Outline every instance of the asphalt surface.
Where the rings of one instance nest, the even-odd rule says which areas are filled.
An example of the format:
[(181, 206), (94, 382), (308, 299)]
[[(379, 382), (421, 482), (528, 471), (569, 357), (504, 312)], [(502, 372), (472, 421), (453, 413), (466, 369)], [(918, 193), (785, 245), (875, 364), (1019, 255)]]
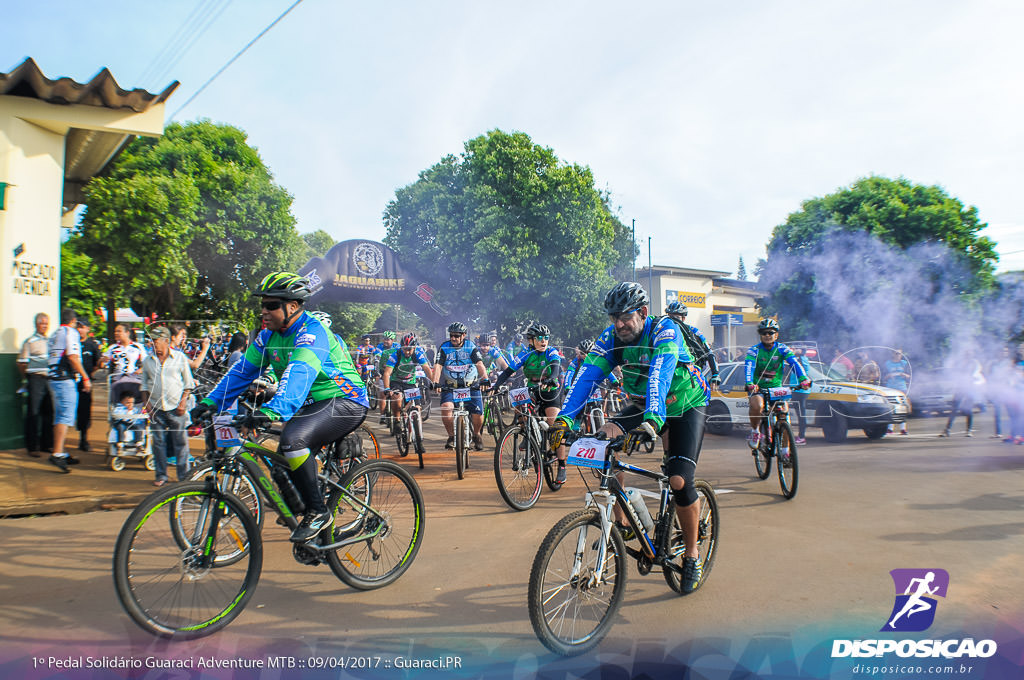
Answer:
[[(985, 437), (991, 421), (980, 415), (977, 437), (938, 438), (942, 420), (912, 419), (910, 436), (870, 441), (857, 431), (842, 445), (826, 444), (815, 429), (801, 452), (801, 481), (796, 499), (783, 501), (775, 476), (759, 481), (741, 435), (706, 437), (698, 470), (717, 490), (723, 527), (715, 566), (702, 590), (683, 598), (670, 592), (657, 568), (645, 577), (629, 566), (625, 601), (608, 636), (595, 653), (566, 661), (547, 652), (534, 637), (525, 603), (531, 563), (546, 532), (563, 516), (582, 507), (587, 478), (575, 473), (557, 494), (545, 489), (536, 507), (522, 514), (506, 508), (495, 490), (490, 450), (473, 454), (467, 479), (457, 480), (453, 453), (445, 451), (438, 418), (427, 421), (428, 451), (423, 471), (412, 457), (397, 459), (393, 444), (377, 425), (384, 453), (412, 471), (423, 492), (427, 516), (423, 545), (411, 569), (394, 584), (376, 591), (355, 592), (337, 581), (326, 567), (306, 567), (293, 561), (286, 531), (267, 521), (262, 578), (247, 609), (221, 633), (189, 643), (160, 642), (137, 628), (121, 610), (111, 584), (110, 561), (114, 540), (136, 499), (152, 491), (152, 473), (135, 466), (117, 473), (103, 467), (103, 456), (86, 454), (73, 473), (65, 476), (23, 452), (2, 453), (4, 490), (27, 487), (18, 504), (5, 494), (5, 504), (52, 514), (0, 520), (2, 587), (0, 626), (0, 677), (56, 677), (53, 666), (33, 668), (33, 659), (65, 654), (170, 659), (283, 657), (326, 664), (342, 655), (381, 659), (459, 657), (463, 670), (306, 672), (302, 677), (583, 677), (599, 666), (620, 668), (609, 677), (683, 677), (681, 662), (694, 669), (694, 677), (730, 677), (738, 669), (759, 669), (762, 676), (850, 677), (851, 660), (825, 660), (833, 638), (876, 638), (894, 603), (890, 569), (939, 567), (950, 573), (950, 590), (928, 635), (997, 639), (1012, 671), (1024, 667), (1024, 513), (1024, 448)], [(296, 677), (278, 669), (254, 674), (146, 674), (143, 668), (133, 677)], [(128, 677), (82, 672), (61, 677)], [(655, 456), (633, 458), (633, 463), (657, 465)], [(664, 661), (675, 670), (661, 673), (650, 670)], [(996, 673), (985, 677), (1022, 677)]]

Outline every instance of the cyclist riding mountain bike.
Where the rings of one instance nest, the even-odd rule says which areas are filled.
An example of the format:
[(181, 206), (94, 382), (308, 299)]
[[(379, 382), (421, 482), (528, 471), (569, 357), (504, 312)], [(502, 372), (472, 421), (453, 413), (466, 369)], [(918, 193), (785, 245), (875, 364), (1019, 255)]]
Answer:
[(483, 364), (488, 372), (488, 376), (508, 367), (508, 362), (504, 354), (497, 345), (496, 336), (489, 336), (482, 334), (477, 336), (476, 341), (483, 357)]
[[(382, 335), (383, 339), (376, 347), (376, 369), (378, 376), (382, 375), (385, 367), (390, 357), (398, 351), (398, 346), (394, 344), (396, 337), (396, 333), (392, 331), (384, 331)], [(380, 399), (380, 424), (386, 424), (386, 418), (385, 414), (386, 404), (386, 399)], [(377, 382), (380, 389), (384, 389), (382, 378), (378, 378)]]
[(311, 293), (307, 279), (290, 272), (274, 272), (264, 278), (252, 295), (261, 297), (261, 316), (264, 327), (242, 357), (191, 412), (193, 423), (210, 411), (225, 411), (233, 406), (237, 398), (269, 365), (278, 380), (278, 388), (273, 398), (249, 416), (248, 426), (266, 425), (274, 421), (285, 421), (280, 437), (279, 451), (288, 460), (291, 478), (307, 508), (303, 519), (290, 537), (293, 542), (307, 542), (334, 523), (318, 485), (315, 452), (324, 445), (340, 440), (364, 421), (368, 406), (365, 386), (359, 377), (346, 346), (303, 307)]
[(520, 333), (516, 333), (508, 344), (505, 349), (505, 353), (507, 357), (517, 357), (524, 351), (529, 349), (524, 342), (524, 336)]
[[(403, 391), (416, 388), (416, 366), (423, 366), (425, 370), (431, 370), (425, 352), (417, 345), (417, 337), (410, 333), (402, 337), (400, 351), (393, 353), (384, 368), (382, 379), (384, 390), (391, 392), (392, 408), (392, 414), (400, 413), (404, 400)], [(419, 444), (417, 453), (423, 453), (422, 448)]]
[[(495, 389), (499, 388), (521, 368), (528, 387), (537, 394), (539, 400), (537, 404), (538, 413), (542, 414), (550, 426), (558, 414), (562, 401), (562, 396), (559, 379), (561, 372), (561, 356), (555, 348), (549, 346), (550, 330), (546, 324), (533, 323), (527, 328), (526, 335), (529, 348), (515, 356), (499, 376), (494, 384)], [(556, 483), (563, 484), (566, 479), (566, 452), (563, 446), (555, 447), (558, 464)]]
[(441, 391), (442, 420), (448, 436), (445, 449), (454, 449), (455, 445), (453, 413), (454, 409), (452, 388), (471, 387), (470, 400), (466, 406), (472, 418), (474, 450), (482, 450), (483, 405), (480, 387), (490, 385), (479, 347), (467, 339), (467, 327), (458, 321), (448, 325), (447, 332), (450, 338), (439, 347), (436, 354), (433, 375), (434, 388)]
[(377, 354), (377, 350), (371, 343), (371, 335), (365, 334), (361, 337), (360, 344), (355, 348), (354, 357), (356, 366), (364, 382), (368, 382), (374, 367), (374, 360)]
[[(807, 389), (811, 383), (803, 366), (789, 348), (777, 340), (779, 332), (779, 323), (773, 319), (764, 319), (759, 323), (758, 330), (761, 341), (748, 349), (745, 359), (745, 388), (749, 395), (749, 417), (751, 430), (747, 438), (748, 445), (753, 449), (757, 449), (761, 436), (759, 430), (765, 400), (758, 392), (763, 389), (781, 386), (783, 377), (783, 362), (790, 365), (798, 380), (798, 386), (802, 389)], [(780, 448), (780, 454), (784, 460), (788, 455), (788, 441), (786, 446)], [(778, 407), (785, 414), (788, 410), (784, 401)]]
[(712, 390), (717, 390), (720, 384), (717, 360), (709, 342), (700, 330), (695, 326), (686, 323), (688, 309), (685, 304), (677, 300), (670, 303), (666, 309), (666, 314), (678, 324), (681, 330), (690, 354), (694, 359), (695, 366), (702, 371), (706, 364), (709, 368), (709, 384)]
[[(616, 366), (622, 366), (623, 388), (632, 401), (600, 429), (607, 437), (626, 434), (626, 452), (661, 435), (665, 451), (663, 465), (671, 487), (686, 547), (683, 564), (683, 591), (689, 594), (699, 586), (703, 568), (697, 550), (699, 503), (694, 484), (694, 476), (703, 436), (708, 388), (701, 373), (694, 364), (677, 324), (668, 318), (649, 315), (650, 297), (640, 284), (625, 281), (613, 287), (605, 297), (604, 308), (613, 323), (600, 336), (584, 361), (550, 433), (551, 445), (559, 445), (568, 430), (575, 429), (574, 420), (584, 407), (593, 388), (608, 376)], [(613, 511), (622, 532), (623, 511), (616, 505)]]

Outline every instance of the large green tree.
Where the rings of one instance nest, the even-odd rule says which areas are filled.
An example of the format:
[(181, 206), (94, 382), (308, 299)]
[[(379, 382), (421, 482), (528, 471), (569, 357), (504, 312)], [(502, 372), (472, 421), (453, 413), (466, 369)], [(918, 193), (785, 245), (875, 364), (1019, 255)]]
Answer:
[(894, 179), (871, 176), (827, 196), (809, 199), (774, 230), (767, 248), (767, 259), (759, 264), (760, 287), (770, 293), (761, 305), (765, 315), (777, 315), (788, 338), (810, 338), (844, 347), (866, 344), (900, 345), (917, 350), (918, 356), (935, 353), (948, 339), (952, 328), (976, 325), (979, 303), (994, 287), (995, 243), (979, 233), (987, 226), (978, 220), (977, 210), (948, 195), (941, 187), (915, 184), (904, 178)]
[(290, 208), (292, 197), (276, 183), (256, 150), (247, 143), (245, 133), (231, 126), (203, 121), (169, 125), (162, 137), (135, 139), (102, 176), (93, 179), (85, 188), (87, 206), (78, 228), (70, 240), (73, 251), (89, 258), (87, 268), (109, 309), (133, 300), (137, 312), (147, 315), (156, 312), (165, 318), (228, 318), (251, 321), (256, 314), (247, 293), (267, 272), (292, 266), (305, 246), (297, 234)]
[(609, 208), (609, 196), (596, 189), (592, 172), (585, 166), (561, 162), (552, 149), (535, 144), (527, 134), (493, 131), (466, 142), (461, 156), (450, 155), (421, 173), (416, 182), (398, 190), (384, 213), (386, 243), (437, 284), (440, 303), (478, 330), (488, 328), (511, 328), (526, 319), (539, 319), (549, 324), (560, 338), (572, 340), (594, 333), (604, 323), (601, 302), (605, 291), (626, 272), (636, 251), (628, 231)]

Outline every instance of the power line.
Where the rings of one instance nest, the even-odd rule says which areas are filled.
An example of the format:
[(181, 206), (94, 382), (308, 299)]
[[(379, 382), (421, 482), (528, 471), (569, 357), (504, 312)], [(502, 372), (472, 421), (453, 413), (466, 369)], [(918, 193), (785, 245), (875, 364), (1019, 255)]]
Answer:
[(195, 25), (191, 30), (191, 36), (186, 32), (181, 35), (175, 48), (166, 55), (162, 63), (154, 64), (152, 76), (153, 81), (158, 82), (162, 81), (218, 19), (232, 2), (232, 0), (217, 0), (207, 6), (207, 10), (196, 20)]
[(169, 123), (200, 94), (222, 73), (264, 35), (270, 30), (298, 5), (304, 0), (294, 0), (296, 1), (257, 35), (237, 53), (209, 79), (180, 107), (172, 114), (168, 120)]

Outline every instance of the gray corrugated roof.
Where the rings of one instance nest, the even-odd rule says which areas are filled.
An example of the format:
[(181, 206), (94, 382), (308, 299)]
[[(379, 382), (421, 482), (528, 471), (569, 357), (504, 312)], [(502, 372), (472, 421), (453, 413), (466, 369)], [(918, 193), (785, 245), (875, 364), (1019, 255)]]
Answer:
[(52, 81), (44, 75), (33, 59), (29, 57), (9, 73), (0, 73), (0, 95), (19, 96), (34, 98), (53, 104), (77, 104), (115, 109), (127, 108), (137, 113), (144, 112), (155, 104), (164, 102), (179, 85), (178, 81), (173, 82), (158, 95), (142, 89), (124, 90), (117, 83), (107, 68), (102, 68), (88, 83), (79, 83), (65, 76)]

